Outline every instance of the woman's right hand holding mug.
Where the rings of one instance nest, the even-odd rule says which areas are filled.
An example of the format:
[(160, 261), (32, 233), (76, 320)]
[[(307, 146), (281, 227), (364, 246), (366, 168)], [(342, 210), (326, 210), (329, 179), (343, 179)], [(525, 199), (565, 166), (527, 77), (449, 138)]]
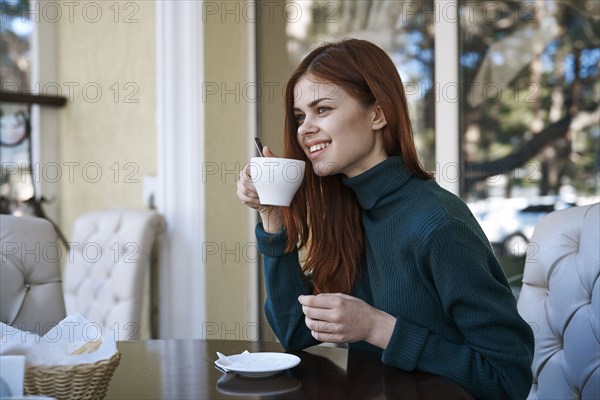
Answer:
[[(259, 197), (252, 180), (250, 169), (250, 164), (247, 164), (240, 173), (240, 178), (237, 183), (237, 195), (243, 204), (259, 211), (265, 232), (270, 233), (277, 233), (283, 228), (284, 218), (283, 211), (283, 207), (278, 206), (264, 205), (260, 203)], [(264, 146), (263, 153), (265, 157), (278, 157), (271, 152), (268, 146)]]

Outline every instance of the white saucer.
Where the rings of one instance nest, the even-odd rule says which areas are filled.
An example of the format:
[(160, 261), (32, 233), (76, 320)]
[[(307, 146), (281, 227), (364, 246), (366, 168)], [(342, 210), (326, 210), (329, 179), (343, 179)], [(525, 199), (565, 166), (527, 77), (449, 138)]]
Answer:
[(258, 352), (254, 353), (247, 353), (228, 356), (227, 358), (215, 360), (215, 363), (219, 368), (228, 372), (232, 372), (244, 377), (251, 378), (262, 378), (271, 376), (287, 369), (292, 368), (300, 363), (300, 358), (294, 355), (284, 353), (268, 352)]

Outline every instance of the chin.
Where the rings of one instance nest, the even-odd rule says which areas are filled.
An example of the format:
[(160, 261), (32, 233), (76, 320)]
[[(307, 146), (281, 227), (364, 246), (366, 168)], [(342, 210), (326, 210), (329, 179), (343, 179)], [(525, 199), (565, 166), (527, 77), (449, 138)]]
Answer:
[(331, 162), (315, 162), (312, 164), (314, 173), (318, 176), (321, 177), (332, 175), (339, 173), (338, 168), (338, 167), (335, 163)]

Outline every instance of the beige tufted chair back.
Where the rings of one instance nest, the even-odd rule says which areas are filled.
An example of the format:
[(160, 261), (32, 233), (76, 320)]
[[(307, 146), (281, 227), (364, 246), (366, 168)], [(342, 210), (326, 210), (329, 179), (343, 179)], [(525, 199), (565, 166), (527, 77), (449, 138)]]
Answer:
[(140, 338), (142, 326), (142, 311), (145, 297), (146, 279), (150, 266), (152, 247), (158, 235), (165, 230), (165, 219), (157, 212), (146, 210), (102, 210), (84, 214), (77, 219), (72, 236), (71, 248), (64, 272), (64, 293), (67, 313), (77, 312), (101, 329), (102, 336), (109, 335), (117, 340), (134, 340)]
[(57, 235), (51, 223), (45, 219), (33, 217), (17, 217), (9, 215), (0, 215), (0, 321), (23, 331), (34, 332), (42, 336), (65, 317), (65, 307), (63, 299), (60, 269), (60, 261), (65, 252), (59, 243)]
[(527, 254), (522, 287), (518, 302), (518, 309), (524, 319), (531, 324), (535, 336), (535, 353), (532, 367), (534, 380), (529, 399), (600, 399), (600, 203), (567, 209), (550, 213), (537, 224)]

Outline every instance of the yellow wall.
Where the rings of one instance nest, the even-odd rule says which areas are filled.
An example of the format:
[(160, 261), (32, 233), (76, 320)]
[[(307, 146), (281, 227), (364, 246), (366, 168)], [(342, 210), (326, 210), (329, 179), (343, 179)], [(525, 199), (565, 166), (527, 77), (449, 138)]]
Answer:
[[(258, 55), (259, 72), (260, 80), (265, 87), (274, 87), (273, 96), (265, 94), (260, 98), (259, 125), (260, 133), (263, 144), (268, 145), (273, 152), (280, 157), (284, 156), (284, 125), (285, 117), (284, 94), (285, 86), (293, 70), (288, 60), (287, 51), (286, 21), (278, 15), (267, 23), (260, 24), (258, 31), (258, 40), (260, 44)], [(263, 310), (261, 314), (262, 340), (273, 341), (275, 336), (269, 327)], [(260, 279), (261, 306), (266, 298), (266, 290), (262, 273)]]
[(155, 81), (155, 2), (140, 1), (126, 3), (98, 2), (85, 8), (85, 3), (78, 3), (70, 16), (68, 5), (61, 7), (63, 14), (57, 24), (57, 80), (66, 96), (72, 88), (69, 104), (60, 110), (59, 123), (59, 161), (63, 174), (60, 184), (60, 225), (69, 239), (76, 218), (83, 212), (104, 208), (143, 208), (143, 177), (156, 172)]
[(245, 92), (244, 87), (248, 88), (247, 67), (249, 54), (248, 41), (248, 27), (242, 18), (237, 24), (234, 19), (208, 18), (204, 25), (206, 106), (205, 111), (205, 160), (211, 174), (205, 174), (206, 222), (206, 239), (217, 252), (211, 256), (207, 251), (206, 276), (206, 320), (219, 329), (213, 338), (237, 339), (254, 339), (256, 328), (247, 324), (257, 324), (250, 320), (252, 297), (256, 295), (258, 289), (249, 287), (252, 280), (250, 265), (253, 261), (254, 236), (249, 236), (249, 218), (248, 209), (240, 203), (236, 195), (236, 183), (239, 171), (248, 161), (248, 136), (250, 132), (248, 113), (250, 95)]
[(269, 146), (278, 156), (283, 156), (284, 140), (284, 120), (285, 116), (284, 97), (285, 86), (293, 70), (288, 60), (287, 47), (286, 22), (279, 14), (267, 23), (260, 24), (258, 38), (260, 44), (258, 58), (260, 79), (263, 85), (275, 88), (272, 96), (266, 94), (260, 98), (260, 132), (264, 144)]

